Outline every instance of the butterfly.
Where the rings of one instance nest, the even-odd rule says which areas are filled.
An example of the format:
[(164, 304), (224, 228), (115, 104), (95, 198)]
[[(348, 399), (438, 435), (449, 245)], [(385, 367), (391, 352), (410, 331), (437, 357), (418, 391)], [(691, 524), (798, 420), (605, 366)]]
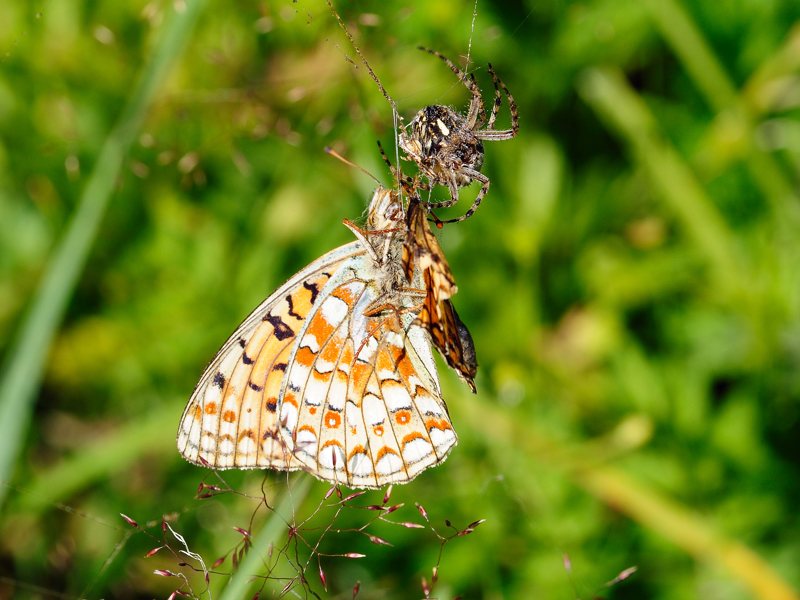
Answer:
[(177, 440), (178, 449), (189, 462), (216, 468), (268, 468), (280, 470), (306, 470), (320, 479), (357, 488), (378, 488), (390, 483), (407, 483), (428, 467), (441, 463), (458, 442), (440, 388), (426, 328), (417, 319), (427, 296), (422, 275), (430, 270), (415, 268), (407, 281), (402, 258), (405, 233), (402, 202), (396, 192), (380, 187), (372, 195), (365, 230), (347, 220), (343, 221), (358, 239), (321, 256), (282, 285), (247, 317), (214, 357), (198, 383), (181, 418)]
[(428, 331), (434, 345), (448, 364), (467, 385), (476, 394), (474, 380), (477, 370), (475, 347), (470, 332), (460, 319), (450, 299), (458, 290), (448, 263), (428, 223), (426, 209), (417, 196), (412, 194), (409, 199), (406, 217), (406, 237), (403, 248), (403, 268), (409, 281), (413, 279), (415, 268), (422, 270), (426, 296), (416, 321)]

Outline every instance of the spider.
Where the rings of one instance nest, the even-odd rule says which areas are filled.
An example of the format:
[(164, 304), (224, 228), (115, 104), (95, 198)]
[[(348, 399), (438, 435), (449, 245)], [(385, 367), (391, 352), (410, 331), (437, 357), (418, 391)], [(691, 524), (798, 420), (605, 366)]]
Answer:
[[(431, 105), (421, 109), (407, 127), (400, 124), (399, 145), (406, 155), (404, 159), (414, 162), (427, 180), (427, 189), (435, 185), (448, 186), (451, 197), (449, 201), (428, 204), (428, 209), (447, 208), (456, 204), (459, 199), (458, 189), (478, 180), (482, 187), (471, 207), (465, 214), (458, 218), (437, 222), (437, 226), (467, 219), (475, 212), (491, 186), (489, 178), (480, 171), (484, 162), (484, 149), (482, 140), (497, 141), (512, 139), (519, 131), (517, 106), (510, 92), (494, 71), (490, 63), (487, 68), (493, 79), (495, 91), (494, 103), (488, 121), (480, 90), (472, 73), (468, 76), (446, 57), (433, 50), (421, 46), (418, 48), (441, 59), (457, 75), (472, 94), (467, 114), (463, 115), (449, 107), (441, 105)], [(497, 130), (495, 125), (502, 99), (501, 88), (508, 99), (511, 116), (511, 129)]]
[[(354, 49), (361, 59), (369, 74), (390, 104), (399, 123), (398, 144), (405, 154), (404, 159), (415, 163), (427, 182), (423, 183), (416, 178), (403, 177), (399, 168), (392, 168), (393, 175), (404, 180), (403, 187), (429, 190), (435, 185), (446, 185), (450, 192), (450, 200), (436, 203), (425, 203), (428, 210), (451, 207), (459, 201), (458, 188), (466, 186), (475, 181), (481, 182), (482, 187), (470, 209), (459, 218), (441, 221), (433, 217), (438, 228), (444, 223), (458, 222), (469, 218), (477, 209), (490, 187), (490, 179), (480, 172), (484, 161), (484, 150), (482, 140), (499, 141), (514, 138), (519, 130), (517, 106), (510, 92), (489, 64), (488, 69), (493, 79), (495, 94), (493, 106), (487, 122), (487, 116), (480, 90), (473, 74), (467, 75), (448, 59), (436, 51), (421, 46), (417, 47), (439, 58), (459, 77), (472, 95), (467, 115), (463, 115), (448, 107), (440, 105), (431, 105), (421, 109), (407, 127), (400, 115), (397, 106), (374, 72), (331, 2), (327, 0), (328, 5)], [(501, 88), (508, 99), (511, 118), (511, 129), (497, 131), (494, 127), (502, 100)]]

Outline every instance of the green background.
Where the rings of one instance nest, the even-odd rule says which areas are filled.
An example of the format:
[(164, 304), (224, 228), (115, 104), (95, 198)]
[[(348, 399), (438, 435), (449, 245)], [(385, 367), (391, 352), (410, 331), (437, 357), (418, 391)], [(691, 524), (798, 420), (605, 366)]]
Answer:
[[(461, 441), (445, 464), (394, 490), (389, 504), (406, 503), (390, 518), (424, 524), (413, 503), (421, 503), (442, 536), (485, 518), (475, 532), (444, 544), (434, 598), (796, 598), (800, 580), (800, 373), (800, 201), (797, 184), (800, 143), (800, 4), (788, 1), (597, 0), (571, 3), (536, 0), (479, 3), (472, 33), (473, 4), (433, 1), (336, 3), (362, 49), (406, 119), (435, 101), (464, 109), (469, 95), (441, 62), (415, 49), (422, 43), (462, 63), (469, 49), (478, 83), (491, 96), (490, 61), (518, 101), (521, 130), (514, 140), (486, 144), (491, 190), (473, 219), (443, 229), (440, 238), (460, 289), (454, 301), (474, 337), (480, 365), (475, 396), (444, 367), (441, 386)], [(232, 527), (252, 528), (257, 543), (275, 542), (274, 571), (261, 596), (279, 595), (308, 553), (335, 512), (325, 507), (287, 545), (285, 528), (257, 500), (281, 501), (286, 479), (257, 472), (224, 472), (233, 492), (194, 499), (206, 471), (183, 462), (173, 444), (180, 414), (207, 361), (247, 313), (293, 272), (352, 237), (340, 220), (362, 216), (374, 182), (322, 152), (327, 144), (389, 184), (374, 141), (393, 149), (392, 113), (323, 2), (277, 2), (5, 0), (0, 7), (0, 329), (4, 365), (0, 381), (0, 598), (167, 598), (182, 580), (153, 574), (155, 569), (186, 573), (197, 596), (205, 589), (202, 575), (180, 565), (182, 544), (159, 524), (163, 515), (209, 567), (244, 538)], [(422, 598), (441, 546), (433, 532), (374, 523), (366, 531), (394, 545), (376, 545), (359, 533), (328, 533), (319, 548), (324, 554), (364, 553), (366, 558), (323, 557), (329, 592), (321, 591), (316, 557), (292, 589), (299, 595), (348, 598), (360, 580), (359, 598)], [(292, 475), (296, 522), (315, 512), (329, 486)], [(233, 580), (252, 597), (265, 548)], [(378, 513), (345, 508), (334, 527), (360, 527)], [(472, 186), (442, 219), (462, 214), (478, 190)], [(212, 597), (219, 598), (228, 576), (211, 575)], [(383, 492), (370, 492), (350, 504), (381, 504)], [(635, 565), (639, 571), (608, 588), (603, 585)], [(164, 537), (170, 547), (144, 558)], [(139, 521), (141, 530), (126, 524), (119, 512)], [(510, 123), (505, 103), (498, 126)], [(231, 573), (230, 557), (215, 570)]]

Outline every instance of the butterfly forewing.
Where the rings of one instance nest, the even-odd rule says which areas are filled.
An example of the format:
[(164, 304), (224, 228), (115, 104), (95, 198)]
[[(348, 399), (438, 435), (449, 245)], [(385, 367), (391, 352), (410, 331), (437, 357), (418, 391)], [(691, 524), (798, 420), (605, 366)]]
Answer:
[(403, 250), (403, 268), (410, 282), (415, 268), (430, 273), (432, 287), (428, 289), (433, 292), (436, 302), (448, 299), (457, 292), (457, 287), (448, 263), (440, 246), (427, 221), (427, 212), (417, 196), (410, 196), (406, 217), (406, 237)]
[(290, 456), (278, 433), (277, 420), (278, 397), (289, 357), (297, 333), (326, 283), (343, 262), (364, 250), (355, 242), (328, 253), (298, 273), (261, 304), (240, 326), (223, 346), (204, 372), (182, 416), (177, 441), (179, 451), (190, 462), (221, 468), (247, 468), (266, 467), (278, 469), (292, 469), (301, 467)]
[(427, 293), (417, 319), (420, 326), (427, 330), (434, 345), (448, 364), (474, 393), (476, 389), (474, 382), (477, 370), (477, 364), (474, 346), (470, 333), (458, 316), (450, 298), (458, 291), (448, 263), (427, 221), (427, 212), (418, 198), (411, 196), (406, 217), (406, 237), (403, 250), (403, 267), (407, 275), (413, 275), (415, 269), (422, 271), (423, 288)]

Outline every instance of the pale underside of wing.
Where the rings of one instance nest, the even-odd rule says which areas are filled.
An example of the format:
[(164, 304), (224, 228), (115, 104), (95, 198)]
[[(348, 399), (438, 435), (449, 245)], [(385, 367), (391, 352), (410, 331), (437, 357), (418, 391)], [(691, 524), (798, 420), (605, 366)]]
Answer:
[(364, 317), (363, 312), (378, 295), (372, 284), (352, 277), (348, 279), (337, 277), (329, 282), (303, 329), (285, 379), (279, 421), (286, 445), (293, 449), (293, 457), (318, 478), (356, 488), (378, 488), (390, 483), (407, 483), (426, 468), (443, 462), (457, 440), (441, 395), (429, 344), (423, 330), (413, 324), (414, 315), (391, 312), (373, 317)]
[(217, 468), (270, 468), (284, 470), (302, 468), (282, 441), (277, 424), (278, 398), (289, 358), (296, 336), (327, 282), (347, 260), (364, 252), (363, 246), (357, 241), (331, 251), (312, 263), (294, 276), (262, 303), (237, 329), (212, 360), (198, 383), (182, 416), (177, 437), (178, 449), (187, 460), (195, 464)]

